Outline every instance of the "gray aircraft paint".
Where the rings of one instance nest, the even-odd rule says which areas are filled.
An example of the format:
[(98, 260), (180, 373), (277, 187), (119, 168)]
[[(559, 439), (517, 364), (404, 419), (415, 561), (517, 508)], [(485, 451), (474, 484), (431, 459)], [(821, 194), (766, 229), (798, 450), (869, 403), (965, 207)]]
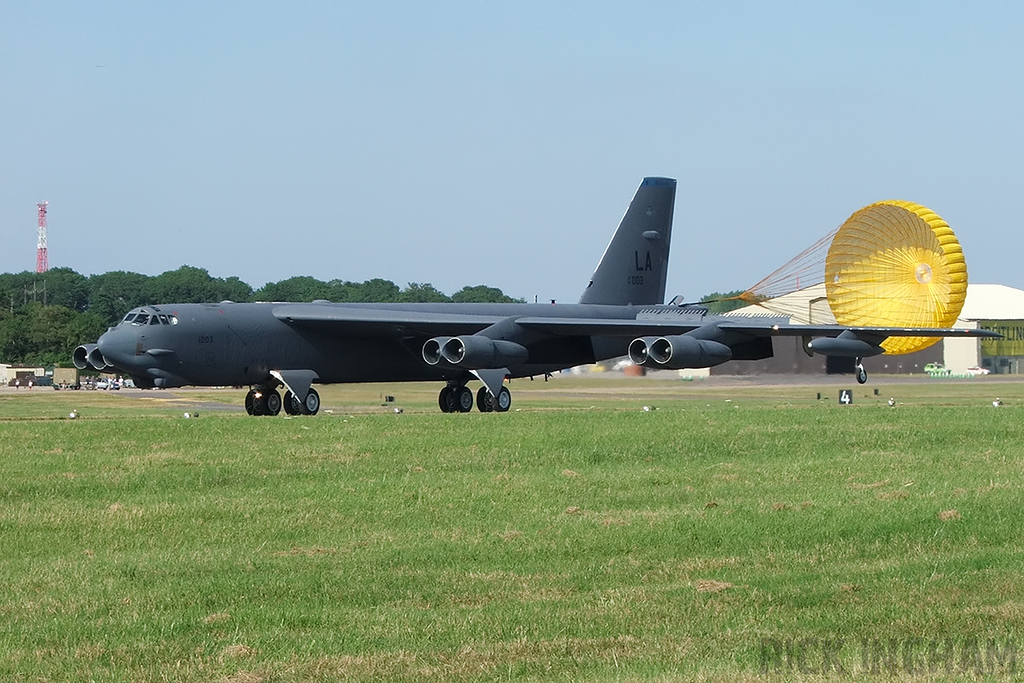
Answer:
[(579, 302), (583, 304), (636, 305), (660, 304), (664, 302), (676, 187), (676, 180), (667, 178), (645, 178), (623, 217)]
[[(94, 344), (80, 345), (73, 354), (76, 367), (123, 372), (143, 387), (250, 385), (245, 405), (255, 414), (277, 414), (282, 400), (276, 388), (285, 387), (285, 408), (315, 414), (320, 400), (312, 384), (388, 381), (435, 381), (447, 384), (438, 397), (442, 410), (466, 409), (466, 384), (476, 378), (484, 383), (476, 398), (480, 409), (507, 410), (511, 399), (503, 379), (539, 375), (636, 352), (650, 368), (705, 367), (729, 360), (753, 360), (772, 356), (772, 336), (828, 337), (820, 347), (826, 355), (859, 355), (888, 336), (998, 336), (981, 330), (878, 328), (790, 325), (785, 318), (742, 319), (709, 315), (702, 306), (663, 306), (676, 181), (649, 177), (639, 187), (578, 304), (408, 304), (270, 303), (162, 304), (135, 309)], [(453, 364), (425, 351), (441, 348), (456, 336), (467, 353), (467, 362)]]

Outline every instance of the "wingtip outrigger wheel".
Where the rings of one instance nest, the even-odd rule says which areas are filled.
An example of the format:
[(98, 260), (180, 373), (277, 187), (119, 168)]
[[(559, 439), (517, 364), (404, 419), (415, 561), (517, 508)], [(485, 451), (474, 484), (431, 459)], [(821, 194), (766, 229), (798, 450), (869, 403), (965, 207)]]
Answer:
[(868, 378), (867, 373), (862, 363), (862, 359), (858, 358), (856, 360), (856, 379), (859, 384), (865, 384)]

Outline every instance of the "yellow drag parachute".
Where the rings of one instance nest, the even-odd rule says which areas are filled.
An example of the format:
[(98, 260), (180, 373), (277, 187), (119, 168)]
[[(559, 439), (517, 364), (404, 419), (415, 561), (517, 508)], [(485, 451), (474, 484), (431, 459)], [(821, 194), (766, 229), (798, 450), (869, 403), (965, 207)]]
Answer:
[[(828, 307), (838, 324), (854, 327), (952, 327), (964, 304), (967, 286), (967, 271), (962, 249), (949, 225), (930, 209), (908, 201), (886, 200), (860, 209), (838, 228), (736, 298), (808, 321), (819, 298), (806, 299), (798, 295), (824, 283)], [(888, 354), (902, 354), (921, 350), (937, 342), (939, 338), (893, 337), (881, 344)]]
[[(853, 326), (912, 327), (952, 327), (964, 304), (967, 286), (967, 271), (962, 249), (949, 225), (939, 216), (927, 208), (911, 202), (891, 200), (872, 204), (854, 213), (839, 229), (832, 241), (826, 257), (824, 278), (829, 305), (839, 324)], [(937, 342), (939, 338), (903, 337), (887, 339), (882, 345), (888, 354), (899, 354), (921, 350)]]

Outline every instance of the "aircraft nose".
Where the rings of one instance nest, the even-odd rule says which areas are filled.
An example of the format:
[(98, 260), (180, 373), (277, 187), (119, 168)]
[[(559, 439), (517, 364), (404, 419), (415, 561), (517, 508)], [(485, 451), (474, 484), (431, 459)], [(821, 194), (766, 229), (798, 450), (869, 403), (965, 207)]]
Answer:
[(97, 349), (108, 364), (129, 371), (135, 366), (134, 339), (133, 335), (125, 334), (123, 329), (114, 328), (102, 334), (97, 342)]

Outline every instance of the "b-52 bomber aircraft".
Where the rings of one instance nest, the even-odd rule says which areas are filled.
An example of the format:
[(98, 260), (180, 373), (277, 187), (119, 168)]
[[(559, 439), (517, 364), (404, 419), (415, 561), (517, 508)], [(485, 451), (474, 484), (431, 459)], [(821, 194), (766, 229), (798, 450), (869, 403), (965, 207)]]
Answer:
[[(643, 180), (577, 304), (363, 303), (238, 303), (149, 305), (134, 309), (93, 343), (77, 347), (73, 359), (77, 368), (125, 373), (140, 387), (249, 385), (244, 405), (251, 415), (316, 414), (321, 402), (313, 384), (410, 381), (444, 381), (438, 400), (443, 412), (494, 411), (508, 411), (512, 401), (505, 379), (538, 375), (627, 355), (637, 364), (660, 369), (705, 368), (733, 360), (756, 360), (773, 356), (772, 336), (818, 337), (806, 346), (815, 353), (857, 358), (859, 382), (868, 379), (859, 358), (883, 353), (879, 345), (889, 336), (984, 336), (979, 330), (888, 328), (852, 328), (835, 325), (793, 325), (786, 319), (745, 319), (710, 315), (703, 306), (664, 304), (676, 180), (651, 176)], [(467, 383), (475, 380), (482, 383), (475, 395)]]

